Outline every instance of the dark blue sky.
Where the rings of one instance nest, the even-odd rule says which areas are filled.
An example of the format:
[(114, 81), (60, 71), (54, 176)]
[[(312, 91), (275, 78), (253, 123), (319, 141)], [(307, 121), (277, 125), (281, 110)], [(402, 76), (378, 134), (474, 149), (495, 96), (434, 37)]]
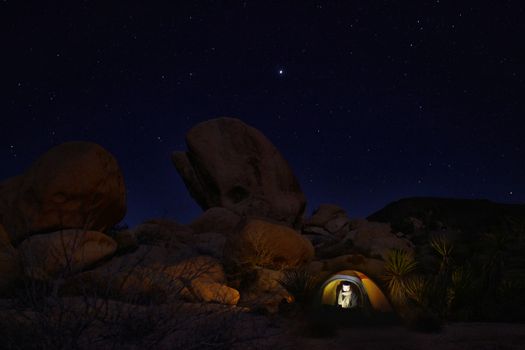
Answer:
[(187, 222), (200, 213), (170, 161), (170, 152), (185, 149), (184, 134), (197, 122), (220, 116), (234, 116), (261, 130), (280, 149), (293, 168), (309, 201), (308, 212), (324, 201), (344, 206), (352, 217), (366, 216), (393, 200), (408, 196), (442, 196), (490, 199), (503, 202), (525, 203), (525, 39), (525, 6), (522, 1), (500, 1), (487, 4), (476, 1), (373, 1), (316, 2), (254, 1), (225, 2), (219, 1), (171, 1), (166, 3), (87, 1), (50, 2), (0, 1), (0, 30), (2, 41), (0, 93), (0, 179), (21, 173), (36, 157), (55, 144), (78, 139), (97, 142), (113, 153), (121, 164), (128, 190), (128, 223), (135, 224), (148, 218), (164, 216)]

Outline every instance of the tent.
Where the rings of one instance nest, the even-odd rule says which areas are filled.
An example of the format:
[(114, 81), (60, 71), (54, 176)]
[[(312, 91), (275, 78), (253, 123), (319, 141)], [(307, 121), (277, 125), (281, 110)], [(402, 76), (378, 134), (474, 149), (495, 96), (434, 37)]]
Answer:
[(371, 279), (361, 272), (354, 270), (345, 270), (335, 274), (323, 283), (320, 292), (320, 298), (321, 304), (336, 306), (337, 304), (338, 294), (342, 284), (350, 284), (353, 286), (353, 290), (357, 293), (357, 300), (358, 306), (369, 307), (373, 310), (381, 312), (391, 312), (392, 308), (388, 300), (385, 295), (381, 290)]

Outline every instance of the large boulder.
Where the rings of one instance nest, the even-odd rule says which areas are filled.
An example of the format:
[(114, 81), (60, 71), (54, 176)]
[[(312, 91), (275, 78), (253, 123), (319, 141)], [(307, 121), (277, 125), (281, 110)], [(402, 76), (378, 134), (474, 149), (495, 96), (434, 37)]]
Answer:
[(303, 265), (312, 259), (314, 255), (314, 249), (310, 241), (301, 235), (296, 231), (288, 227), (258, 219), (251, 219), (246, 224), (238, 235), (230, 237), (226, 243), (225, 250), (225, 257), (238, 266), (252, 267), (257, 266), (278, 269), (297, 267)]
[(0, 296), (7, 293), (11, 292), (11, 289), (16, 281), (20, 279), (21, 275), (21, 271), (18, 252), (12, 246), (9, 241), (9, 238), (2, 225), (0, 225)]
[(188, 152), (174, 152), (172, 158), (174, 164), (193, 197), (204, 210), (214, 207), (224, 207), (240, 215), (264, 217), (294, 225), (300, 223), (306, 204), (305, 197), (289, 165), (278, 150), (261, 132), (237, 119), (229, 118), (218, 118), (201, 123), (192, 128), (186, 136)]
[(36, 160), (24, 174), (7, 180), (0, 184), (0, 221), (9, 233), (13, 241), (18, 241), (34, 233), (50, 232), (68, 228), (79, 228), (99, 231), (103, 231), (116, 224), (124, 217), (126, 210), (126, 193), (122, 174), (115, 158), (107, 151), (97, 144), (86, 142), (68, 142), (53, 148)]
[(41, 280), (47, 280), (53, 277), (63, 277), (80, 271), (114, 254), (117, 248), (117, 243), (107, 235), (96, 231), (89, 231), (73, 229), (54, 232), (49, 234), (36, 235), (28, 238), (21, 243), (18, 248), (22, 259), (24, 271), (29, 278)]
[(355, 250), (369, 257), (375, 258), (386, 259), (391, 249), (402, 249), (412, 254), (414, 250), (414, 245), (407, 239), (397, 236), (391, 232), (391, 226), (387, 224), (375, 222), (370, 222), (363, 219), (352, 221), (353, 230), (349, 235), (350, 240), (351, 238)]

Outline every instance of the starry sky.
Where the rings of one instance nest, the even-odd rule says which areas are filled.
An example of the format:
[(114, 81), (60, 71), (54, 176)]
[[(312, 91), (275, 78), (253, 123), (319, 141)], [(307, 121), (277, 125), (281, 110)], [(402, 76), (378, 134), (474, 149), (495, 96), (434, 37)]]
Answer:
[(132, 225), (153, 217), (167, 217), (186, 223), (202, 212), (190, 196), (169, 158), (173, 150), (185, 150), (184, 135), (195, 123), (220, 116), (237, 117), (260, 130), (279, 148), (294, 170), (308, 199), (308, 214), (320, 203), (335, 203), (344, 207), (351, 217), (363, 217), (400, 198), (410, 196), (433, 196), (482, 198), (511, 203), (525, 203), (525, 20), (524, 1), (177, 1), (155, 2), (117, 1), (4, 1), (0, 1), (0, 108), (0, 180), (21, 173), (35, 159), (52, 146), (70, 140), (87, 140), (97, 142), (114, 154), (122, 168), (128, 191), (128, 213), (124, 221)]

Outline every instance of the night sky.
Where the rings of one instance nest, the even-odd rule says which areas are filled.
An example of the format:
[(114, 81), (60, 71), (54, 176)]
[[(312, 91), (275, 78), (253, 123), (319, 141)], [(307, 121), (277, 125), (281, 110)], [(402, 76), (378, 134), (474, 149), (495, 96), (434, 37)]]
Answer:
[(166, 2), (100, 1), (5, 1), (0, 2), (1, 73), (0, 86), (0, 180), (21, 173), (34, 159), (54, 145), (71, 140), (95, 141), (113, 153), (121, 165), (128, 191), (128, 213), (125, 220), (130, 226), (152, 217), (168, 217), (186, 223), (202, 212), (191, 198), (169, 157), (173, 150), (185, 150), (184, 135), (195, 123), (220, 116), (236, 117), (259, 129), (278, 147), (293, 168), (308, 199), (308, 214), (320, 203), (335, 203), (345, 207), (351, 217), (363, 217), (404, 196), (437, 196), (491, 199), (498, 202), (525, 203), (525, 5), (523, 1), (227, 1), (170, 1)]

